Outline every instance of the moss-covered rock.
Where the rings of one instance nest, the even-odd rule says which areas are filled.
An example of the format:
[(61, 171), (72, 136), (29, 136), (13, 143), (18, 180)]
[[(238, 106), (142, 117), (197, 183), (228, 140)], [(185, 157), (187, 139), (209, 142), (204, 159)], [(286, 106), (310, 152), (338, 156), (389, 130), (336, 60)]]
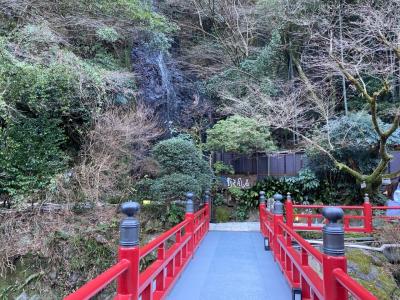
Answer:
[(400, 299), (400, 290), (390, 270), (388, 262), (383, 254), (376, 252), (372, 253), (364, 250), (354, 249), (346, 249), (346, 255), (348, 262), (348, 273), (372, 293), (380, 300), (396, 300)]

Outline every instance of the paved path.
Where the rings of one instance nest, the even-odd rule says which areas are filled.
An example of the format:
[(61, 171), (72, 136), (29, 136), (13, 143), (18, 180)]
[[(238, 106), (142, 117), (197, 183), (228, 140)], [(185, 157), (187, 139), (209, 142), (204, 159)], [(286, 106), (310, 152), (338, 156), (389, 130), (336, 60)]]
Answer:
[(231, 232), (213, 231), (208, 233), (189, 264), (167, 298), (169, 300), (291, 300), (290, 289), (269, 251), (264, 251), (262, 235), (258, 232)]
[(260, 231), (260, 227), (259, 222), (230, 222), (226, 223), (211, 223), (210, 226), (210, 230), (213, 231)]

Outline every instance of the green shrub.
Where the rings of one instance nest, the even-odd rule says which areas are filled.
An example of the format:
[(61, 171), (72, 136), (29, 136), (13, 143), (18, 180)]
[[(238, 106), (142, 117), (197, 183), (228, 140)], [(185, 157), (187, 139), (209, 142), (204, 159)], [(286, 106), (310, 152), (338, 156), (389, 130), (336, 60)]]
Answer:
[(244, 206), (238, 205), (236, 208), (235, 213), (235, 217), (237, 221), (243, 221), (247, 220), (249, 212), (249, 210)]
[(230, 187), (228, 190), (229, 194), (231, 195), (234, 200), (239, 201), (240, 201), (245, 194), (245, 191), (238, 187)]
[[(314, 138), (319, 144), (328, 148), (329, 143), (334, 150), (330, 152), (339, 160), (359, 170), (364, 174), (371, 173), (378, 163), (379, 159), (375, 149), (380, 146), (378, 144), (379, 139), (377, 134), (373, 127), (371, 116), (367, 113), (362, 111), (355, 113), (350, 113), (346, 116), (341, 116), (331, 121), (320, 130), (316, 132)], [(320, 153), (319, 149), (308, 149), (307, 155), (309, 167), (321, 177), (326, 175), (326, 173), (339, 173), (337, 167), (333, 165), (332, 160), (327, 158), (326, 154)], [(389, 138), (387, 144), (389, 148), (400, 144), (400, 129), (397, 129)], [(386, 132), (391, 125), (378, 120), (379, 126)]]
[(120, 35), (118, 33), (113, 27), (104, 26), (99, 28), (98, 28), (96, 32), (97, 37), (101, 40), (109, 43), (113, 43), (120, 39)]
[(169, 202), (175, 200), (181, 200), (185, 198), (185, 194), (190, 191), (194, 193), (197, 197), (201, 196), (202, 188), (196, 178), (190, 175), (179, 173), (171, 173), (173, 174), (163, 176), (157, 179), (153, 180), (150, 189), (150, 193), (154, 199), (161, 201)]
[(2, 92), (3, 114), (14, 111), (30, 117), (44, 114), (52, 118), (60, 120), (70, 140), (75, 142), (81, 139), (84, 133), (85, 125), (89, 125), (96, 107), (101, 107), (107, 100), (107, 93), (104, 81), (104, 76), (100, 68), (92, 66), (68, 51), (58, 51), (56, 57), (51, 56), (50, 61), (48, 65), (37, 63), (21, 62), (6, 50), (5, 46), (0, 43), (0, 87), (8, 87)]
[(230, 210), (226, 207), (220, 206), (216, 208), (215, 213), (216, 222), (219, 223), (228, 222), (230, 219)]
[(160, 201), (170, 202), (174, 200), (182, 200), (187, 192), (193, 192), (197, 197), (201, 197), (203, 192), (210, 187), (213, 179), (213, 175), (207, 161), (202, 158), (202, 153), (196, 147), (192, 140), (186, 136), (179, 136), (177, 137), (161, 141), (153, 148), (152, 153), (154, 159), (159, 169), (158, 178), (152, 179), (145, 177), (136, 184), (135, 188), (138, 199), (152, 199)]
[(325, 186), (316, 177), (314, 173), (307, 169), (304, 169), (300, 171), (298, 176), (292, 177), (282, 177), (278, 178), (274, 177), (268, 177), (261, 181), (257, 182), (255, 186), (250, 189), (242, 190), (236, 187), (232, 188), (228, 190), (231, 195), (235, 200), (237, 205), (235, 215), (236, 215), (236, 219), (241, 221), (246, 219), (250, 210), (257, 207), (259, 203), (259, 193), (261, 190), (266, 192), (266, 198), (272, 197), (276, 193), (280, 193), (286, 196), (286, 193), (291, 192), (293, 200), (298, 201), (308, 200), (313, 201), (318, 200), (331, 201), (332, 199), (324, 196)]
[(172, 227), (178, 224), (183, 221), (185, 214), (185, 209), (183, 206), (175, 205), (177, 204), (172, 204), (169, 208), (167, 213), (167, 217), (168, 226), (165, 227), (169, 228)]
[(61, 148), (65, 141), (65, 137), (62, 130), (59, 126), (59, 120), (42, 117), (36, 118), (22, 118), (8, 122), (5, 128), (1, 129), (0, 134), (0, 187), (3, 191), (13, 196), (30, 194), (46, 188), (51, 182), (55, 175), (63, 171), (66, 166), (66, 157)]
[(213, 164), (213, 168), (215, 173), (218, 174), (229, 174), (233, 175), (234, 173), (234, 169), (232, 165), (225, 164), (221, 161), (217, 161), (217, 162)]
[(213, 204), (216, 206), (221, 206), (223, 205), (225, 201), (224, 202), (224, 198), (223, 194), (219, 193), (217, 193), (213, 198)]
[[(212, 171), (208, 164), (208, 161), (204, 159), (201, 152), (189, 137), (181, 135), (181, 136), (176, 137), (159, 142), (152, 150), (152, 154), (154, 158), (160, 165), (160, 173), (161, 177), (172, 174), (184, 174), (189, 177), (192, 177), (197, 183), (197, 188), (192, 192), (202, 192), (209, 188), (210, 188), (213, 177)], [(190, 186), (194, 188), (194, 184), (186, 187), (186, 192)], [(165, 191), (170, 188), (164, 187)], [(188, 178), (184, 177), (186, 182)], [(180, 185), (184, 188), (183, 184)]]
[(250, 153), (260, 151), (275, 150), (276, 148), (271, 138), (268, 128), (260, 125), (257, 121), (253, 119), (235, 115), (216, 123), (211, 129), (207, 130), (207, 141), (205, 146), (209, 150), (242, 153)]

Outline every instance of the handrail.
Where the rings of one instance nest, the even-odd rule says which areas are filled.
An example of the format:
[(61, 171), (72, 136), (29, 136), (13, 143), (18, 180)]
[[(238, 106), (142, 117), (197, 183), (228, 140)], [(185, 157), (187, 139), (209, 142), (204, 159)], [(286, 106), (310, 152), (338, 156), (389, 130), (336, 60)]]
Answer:
[[(367, 196), (365, 202), (361, 205), (352, 206), (344, 205), (334, 206), (340, 208), (346, 211), (359, 211), (359, 215), (345, 214), (343, 219), (344, 229), (347, 232), (359, 232), (370, 233), (374, 230), (377, 223), (372, 222), (374, 219), (393, 220), (400, 220), (400, 216), (390, 216), (376, 214), (377, 211), (392, 210), (400, 210), (400, 206), (372, 206)], [(321, 205), (311, 205), (293, 204), (290, 197), (289, 201), (285, 201), (286, 219), (288, 225), (298, 230), (303, 230), (310, 231), (321, 230), (323, 223), (319, 221), (323, 219), (322, 214), (313, 212), (311, 210), (322, 209), (327, 206)], [(355, 224), (350, 221), (355, 220), (362, 221), (361, 224)], [(300, 220), (305, 220), (305, 222), (297, 222)], [(305, 213), (301, 211), (307, 210), (309, 211)], [(313, 220), (319, 220), (315, 224)], [(300, 212), (296, 211), (294, 210), (300, 210)]]
[(151, 241), (147, 244), (140, 248), (140, 256), (141, 260), (143, 258), (153, 251), (159, 246), (167, 240), (174, 236), (178, 231), (183, 229), (189, 222), (188, 218), (172, 228), (167, 231)]
[[(144, 253), (150, 253), (158, 247), (157, 259), (140, 274), (139, 283), (139, 293), (142, 297), (142, 300), (157, 299), (163, 299), (168, 293), (199, 245), (206, 233), (206, 226), (208, 219), (208, 207), (206, 206), (195, 214), (189, 213), (186, 214), (186, 220), (174, 227), (152, 242), (142, 248), (145, 252), (140, 254), (141, 258), (145, 256)], [(166, 241), (174, 235), (172, 234), (177, 234), (175, 243), (167, 250), (165, 248)], [(201, 219), (198, 226), (195, 229), (196, 218)], [(181, 230), (185, 228), (185, 234), (181, 237)], [(156, 281), (156, 286), (155, 291), (153, 285)]]
[[(121, 210), (129, 217), (122, 221), (120, 229), (121, 239), (118, 254), (118, 262), (101, 274), (87, 283), (76, 291), (65, 298), (67, 300), (82, 300), (89, 299), (104, 289), (114, 280), (118, 280), (116, 300), (136, 300), (140, 299), (145, 300), (161, 300), (165, 298), (194, 253), (209, 230), (210, 210), (208, 202), (198, 212), (193, 213), (192, 193), (187, 193), (188, 198), (185, 217), (183, 221), (140, 248), (138, 247), (139, 223), (135, 216), (139, 209), (139, 204), (132, 202), (124, 203)], [(157, 258), (143, 271), (139, 273), (139, 261), (157, 249)], [(167, 241), (175, 236), (175, 240), (167, 250)]]
[[(187, 236), (180, 244), (176, 244), (172, 246), (166, 252), (165, 259), (158, 259), (154, 262), (148, 267), (140, 274), (139, 283), (139, 295), (146, 291), (149, 294), (153, 291), (150, 290), (153, 288), (152, 284), (155, 279), (161, 274), (162, 278), (164, 275), (164, 270), (168, 265), (175, 264), (174, 268), (177, 263), (174, 259), (190, 241), (191, 237)], [(191, 256), (188, 251), (185, 255), (181, 255), (179, 265), (178, 267), (183, 270), (182, 264), (186, 265), (186, 264)], [(177, 273), (177, 270), (175, 269), (174, 277)], [(166, 289), (165, 282), (163, 288)], [(160, 286), (159, 289), (160, 294)], [(148, 297), (150, 295), (146, 295)], [(142, 297), (143, 300), (143, 294)]]
[(66, 300), (84, 300), (89, 299), (94, 296), (109, 285), (113, 281), (119, 277), (122, 273), (128, 270), (130, 263), (127, 259), (123, 259), (116, 264), (105, 271), (97, 277), (91, 281), (87, 283), (72, 294), (63, 299)]
[[(139, 285), (139, 294), (142, 300), (149, 300), (154, 298), (163, 299), (168, 293), (181, 272), (189, 261), (201, 241), (205, 237), (206, 230), (200, 230), (206, 226), (208, 207), (206, 206), (196, 213), (186, 213), (186, 220), (171, 229), (154, 241), (149, 243), (148, 246), (143, 247), (145, 252), (139, 256), (143, 257), (158, 247), (157, 260), (150, 265), (147, 269), (140, 274)], [(174, 235), (172, 234), (177, 234), (175, 243), (167, 250), (165, 248), (166, 241)], [(185, 227), (185, 235), (181, 237), (181, 230)], [(195, 229), (196, 222), (200, 223)], [(155, 290), (153, 285), (156, 282)]]
[[(290, 268), (296, 269), (301, 276), (306, 282), (310, 288), (319, 298), (323, 298), (323, 280), (313, 268), (308, 265), (308, 258), (306, 262), (301, 260), (304, 253), (303, 251), (300, 255), (293, 247), (289, 247), (285, 246), (286, 241), (283, 236), (279, 236), (278, 241), (281, 248), (280, 249), (285, 253), (292, 264)], [(291, 283), (295, 287), (300, 285), (291, 277), (292, 273), (289, 273), (287, 260), (285, 258), (285, 262), (278, 260), (278, 263), (283, 271), (286, 277)], [(322, 265), (322, 253), (321, 255), (321, 261), (317, 261)]]
[[(326, 205), (307, 205), (293, 204), (294, 209), (295, 208), (308, 209), (317, 209), (327, 207)], [(353, 209), (363, 209), (363, 206), (345, 206), (339, 205), (334, 207), (339, 207), (339, 208), (352, 210)]]
[(197, 212), (194, 214), (194, 218), (197, 218), (202, 215), (205, 211), (205, 207), (202, 208)]
[(372, 209), (382, 210), (395, 209), (400, 209), (400, 206), (372, 206)]
[[(359, 300), (376, 300), (378, 299), (346, 273), (347, 264), (346, 257), (341, 255), (337, 256), (336, 252), (325, 252), (325, 245), (324, 248), (324, 253), (322, 253), (301, 237), (296, 231), (296, 226), (290, 222), (295, 215), (291, 209), (300, 206), (286, 203), (286, 222), (285, 222), (282, 209), (283, 204), (278, 202), (277, 209), (274, 213), (267, 210), (264, 203), (260, 203), (260, 223), (261, 231), (266, 240), (266, 249), (271, 250), (274, 258), (285, 276), (295, 296), (296, 291), (301, 290), (302, 299), (335, 300), (348, 300), (349, 293)], [(331, 214), (325, 214), (329, 219), (324, 231), (324, 244), (329, 238), (328, 228), (338, 228), (330, 224), (334, 219), (333, 213), (337, 211), (331, 210)], [(312, 267), (313, 263), (309, 259), (310, 256), (314, 258), (315, 263), (320, 266), (316, 269)], [(344, 253), (344, 231), (342, 231), (343, 240), (340, 249), (340, 253)], [(343, 229), (346, 225), (346, 218), (343, 225), (338, 225)], [(331, 249), (333, 244), (329, 244), (327, 249)], [(335, 230), (333, 235), (337, 235), (336, 229)], [(360, 209), (356, 206), (350, 208)], [(318, 206), (319, 209), (326, 206)], [(319, 230), (323, 229), (320, 225)], [(332, 253), (333, 256), (326, 253)], [(297, 244), (293, 244), (294, 240)], [(307, 205), (306, 208), (311, 207)]]
[(279, 221), (278, 224), (287, 234), (291, 237), (304, 249), (321, 263), (322, 263), (322, 253), (320, 252), (309, 243), (297, 233), (293, 230), (288, 227), (283, 221)]
[(334, 274), (336, 280), (348, 291), (352, 294), (352, 296), (359, 300), (374, 300), (377, 298), (370, 294), (366, 289), (360, 289), (360, 284), (356, 281), (341, 269), (338, 268), (333, 270), (333, 276)]

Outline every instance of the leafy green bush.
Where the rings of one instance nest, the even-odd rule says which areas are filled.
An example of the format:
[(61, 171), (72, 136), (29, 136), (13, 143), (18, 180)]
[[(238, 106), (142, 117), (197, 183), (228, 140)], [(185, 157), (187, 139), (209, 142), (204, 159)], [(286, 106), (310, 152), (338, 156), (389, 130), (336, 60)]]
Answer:
[(108, 99), (104, 76), (101, 68), (92, 66), (70, 52), (58, 52), (57, 57), (51, 57), (48, 65), (19, 61), (7, 50), (5, 45), (0, 42), (0, 87), (7, 87), (2, 93), (2, 100), (4, 109), (0, 118), (14, 110), (29, 117), (44, 114), (52, 118), (59, 119), (71, 141), (75, 142), (80, 139), (84, 133), (85, 124), (89, 126), (95, 107), (101, 107)]
[(215, 213), (216, 222), (218, 223), (227, 222), (230, 220), (230, 211), (227, 207), (221, 206), (220, 206), (216, 208)]
[(247, 207), (240, 205), (239, 204), (236, 208), (235, 213), (235, 217), (237, 221), (243, 221), (247, 220), (249, 212), (249, 209), (248, 211)]
[(176, 137), (159, 142), (153, 149), (152, 154), (154, 158), (160, 165), (160, 175), (163, 176), (175, 173), (185, 174), (194, 178), (198, 183), (200, 190), (204, 191), (210, 187), (213, 177), (211, 169), (207, 161), (203, 157), (201, 152), (190, 138), (184, 134), (180, 136)]
[(243, 221), (247, 219), (249, 210), (254, 207), (254, 200), (248, 200), (252, 198), (248, 196), (249, 191), (248, 190), (244, 190), (238, 187), (231, 187), (227, 190), (231, 196), (235, 201), (237, 205), (236, 204), (235, 213), (235, 217), (237, 221)]
[(213, 175), (207, 161), (203, 159), (201, 152), (189, 137), (181, 135), (173, 138), (161, 141), (153, 148), (152, 153), (153, 157), (159, 166), (159, 177), (155, 179), (143, 178), (136, 186), (139, 198), (143, 196), (160, 201), (168, 201), (183, 199), (187, 192), (193, 192), (199, 198), (205, 190), (210, 188), (213, 179)]
[(113, 43), (120, 39), (120, 35), (118, 33), (113, 27), (104, 26), (99, 28), (98, 28), (96, 32), (97, 37), (101, 40), (109, 43)]
[(66, 157), (61, 148), (65, 142), (65, 137), (57, 119), (52, 119), (42, 116), (38, 118), (28, 118), (22, 117), (17, 120), (9, 121), (6, 126), (0, 132), (0, 188), (5, 192), (12, 196), (17, 196), (24, 195), (36, 192), (45, 188), (50, 184), (55, 175), (63, 171), (66, 165)]
[(239, 201), (240, 201), (243, 196), (244, 196), (245, 192), (245, 191), (238, 187), (230, 187), (228, 190), (229, 194), (231, 195), (234, 200)]
[(217, 206), (221, 206), (223, 205), (225, 201), (224, 200), (224, 196), (220, 193), (216, 193), (214, 197), (212, 198), (213, 202), (214, 205)]
[(271, 197), (276, 193), (280, 193), (284, 195), (289, 192), (292, 194), (293, 199), (298, 202), (299, 201), (308, 200), (312, 201), (321, 200), (325, 200), (330, 201), (329, 197), (324, 197), (325, 186), (319, 181), (313, 172), (307, 169), (304, 169), (300, 171), (298, 176), (294, 177), (282, 177), (278, 178), (274, 177), (268, 177), (261, 181), (257, 182), (255, 186), (250, 189), (245, 190), (241, 190), (237, 188), (230, 188), (229, 192), (236, 201), (237, 204), (235, 214), (237, 220), (241, 221), (246, 219), (250, 210), (257, 207), (259, 203), (259, 191), (265, 191), (267, 198)]
[(168, 224), (167, 228), (170, 228), (178, 224), (182, 221), (183, 221), (185, 214), (185, 209), (183, 206), (175, 205), (177, 204), (172, 204), (169, 208), (167, 214), (166, 219), (167, 217)]
[(213, 166), (214, 172), (217, 174), (231, 174), (233, 175), (235, 173), (232, 165), (225, 164), (221, 161), (218, 161), (213, 164)]
[[(377, 152), (374, 148), (378, 147), (379, 138), (376, 132), (373, 128), (372, 120), (369, 114), (365, 112), (359, 112), (355, 113), (350, 113), (346, 116), (339, 117), (323, 127), (320, 131), (315, 134), (315, 139), (324, 146), (328, 146), (328, 142), (332, 145), (333, 149), (332, 153), (338, 160), (348, 164), (366, 174), (371, 172), (378, 162)], [(316, 149), (309, 149), (308, 154), (310, 168), (319, 173), (326, 172), (335, 172), (336, 168), (329, 159), (326, 159), (326, 155), (322, 154)], [(389, 138), (387, 143), (389, 147), (400, 144), (400, 129), (397, 129)], [(383, 130), (387, 130), (391, 125), (378, 120), (378, 122)]]
[(207, 137), (206, 148), (209, 150), (242, 153), (250, 153), (260, 151), (274, 150), (276, 148), (271, 138), (268, 128), (260, 125), (257, 121), (253, 119), (235, 115), (216, 123), (213, 128), (207, 130)]
[(165, 175), (157, 179), (153, 180), (150, 189), (150, 193), (154, 199), (168, 202), (174, 200), (184, 199), (187, 192), (193, 192), (195, 195), (200, 196), (202, 192), (201, 186), (195, 177), (186, 174), (178, 173), (173, 173), (171, 174)]

